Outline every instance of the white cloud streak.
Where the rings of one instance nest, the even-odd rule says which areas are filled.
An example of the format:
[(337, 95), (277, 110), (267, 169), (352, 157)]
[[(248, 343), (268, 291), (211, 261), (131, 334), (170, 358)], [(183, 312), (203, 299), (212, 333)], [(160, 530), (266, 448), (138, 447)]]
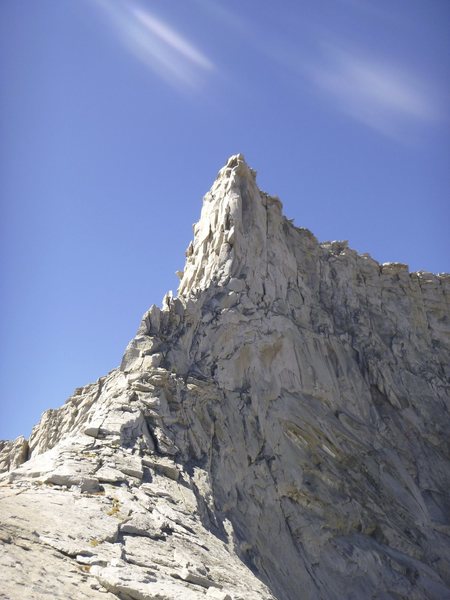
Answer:
[(164, 80), (178, 88), (199, 88), (207, 72), (213, 71), (215, 67), (211, 60), (183, 36), (165, 22), (153, 14), (147, 9), (142, 9), (132, 2), (126, 2), (106, 0), (96, 0), (99, 5), (108, 18), (123, 45), (138, 59)]
[(337, 107), (350, 116), (388, 136), (400, 139), (404, 136), (407, 125), (439, 120), (440, 116), (436, 101), (431, 92), (418, 79), (406, 74), (404, 70), (363, 57), (356, 52), (343, 51), (335, 47), (327, 47), (326, 60), (320, 64), (316, 63), (307, 67), (305, 72), (312, 82), (335, 102)]

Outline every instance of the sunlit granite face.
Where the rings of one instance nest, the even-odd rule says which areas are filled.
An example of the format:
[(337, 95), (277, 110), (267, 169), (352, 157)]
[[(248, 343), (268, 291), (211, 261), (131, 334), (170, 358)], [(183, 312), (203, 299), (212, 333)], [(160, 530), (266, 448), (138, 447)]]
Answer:
[(449, 276), (410, 272), (400, 263), (381, 264), (339, 242), (319, 243), (313, 235), (283, 217), (281, 202), (258, 190), (255, 174), (238, 154), (230, 158), (204, 199), (201, 217), (188, 248), (177, 297), (167, 294), (160, 309), (154, 306), (144, 315), (137, 335), (128, 345), (120, 368), (76, 392), (61, 409), (46, 412), (28, 440), (0, 443), (0, 466), (4, 472), (0, 490), (0, 540), (4, 545), (0, 558), (5, 598), (37, 598), (94, 598), (263, 600), (370, 598), (439, 599), (450, 597), (449, 492)]

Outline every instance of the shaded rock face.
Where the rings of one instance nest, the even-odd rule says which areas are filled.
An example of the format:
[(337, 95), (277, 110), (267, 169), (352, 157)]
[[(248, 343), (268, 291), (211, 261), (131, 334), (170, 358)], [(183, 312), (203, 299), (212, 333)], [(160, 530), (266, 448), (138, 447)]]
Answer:
[(0, 443), (0, 465), (5, 472), (0, 489), (1, 536), (5, 549), (0, 555), (4, 598), (42, 598), (51, 591), (55, 598), (262, 599), (440, 599), (450, 597), (449, 336), (448, 311), (450, 276), (410, 272), (400, 263), (381, 264), (348, 248), (346, 242), (319, 243), (309, 231), (296, 227), (283, 217), (279, 200), (261, 192), (241, 154), (229, 159), (205, 198), (202, 213), (189, 246), (177, 298), (166, 295), (162, 309), (152, 306), (126, 351), (121, 366), (91, 385), (77, 390), (61, 409), (45, 413), (29, 439)]

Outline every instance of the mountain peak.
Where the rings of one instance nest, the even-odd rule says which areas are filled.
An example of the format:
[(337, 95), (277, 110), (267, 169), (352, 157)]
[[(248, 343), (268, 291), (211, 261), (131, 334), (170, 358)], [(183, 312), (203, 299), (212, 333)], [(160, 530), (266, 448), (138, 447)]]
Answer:
[[(210, 190), (204, 197), (200, 220), (194, 227), (194, 240), (190, 243), (186, 252), (186, 264), (182, 274), (178, 294), (182, 297), (187, 297), (196, 291), (204, 289), (212, 283), (225, 286), (231, 278), (247, 278), (251, 272), (256, 279), (266, 275), (266, 258), (269, 212), (273, 212), (274, 217), (281, 220), (281, 203), (260, 190), (256, 183), (256, 172), (248, 166), (242, 153), (230, 157), (225, 165), (219, 172)], [(254, 284), (261, 289), (261, 281)]]
[(331, 600), (338, 598), (404, 598), (434, 600), (450, 597), (448, 417), (448, 304), (450, 277), (409, 273), (405, 265), (379, 263), (350, 249), (345, 242), (319, 243), (309, 231), (294, 226), (282, 216), (280, 201), (258, 190), (254, 174), (240, 154), (230, 158), (204, 199), (201, 217), (189, 246), (178, 298), (166, 295), (163, 307), (148, 310), (118, 369), (75, 392), (60, 409), (47, 411), (28, 439), (0, 443), (0, 545), (1, 596), (10, 599), (136, 599), (299, 600)]
[(246, 176), (249, 172), (256, 179), (256, 171), (249, 167), (242, 152), (231, 156), (230, 156), (223, 168), (218, 172), (218, 178), (223, 177), (229, 176), (229, 170), (236, 175), (241, 175)]

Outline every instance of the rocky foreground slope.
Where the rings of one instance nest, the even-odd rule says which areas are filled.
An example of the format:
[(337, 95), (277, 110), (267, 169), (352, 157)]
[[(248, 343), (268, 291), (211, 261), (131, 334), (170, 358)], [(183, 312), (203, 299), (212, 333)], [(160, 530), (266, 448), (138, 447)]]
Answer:
[(437, 599), (450, 598), (449, 335), (448, 311), (450, 276), (408, 272), (405, 264), (380, 264), (338, 242), (320, 244), (308, 230), (298, 228), (282, 216), (280, 202), (257, 189), (254, 173), (239, 155), (230, 158), (205, 197), (200, 221), (195, 227), (177, 297), (165, 296), (162, 309), (152, 306), (126, 351), (121, 366), (93, 384), (77, 390), (61, 409), (47, 411), (28, 439), (0, 443), (0, 466), (4, 472), (0, 487), (0, 597), (17, 600), (27, 598), (196, 600)]

